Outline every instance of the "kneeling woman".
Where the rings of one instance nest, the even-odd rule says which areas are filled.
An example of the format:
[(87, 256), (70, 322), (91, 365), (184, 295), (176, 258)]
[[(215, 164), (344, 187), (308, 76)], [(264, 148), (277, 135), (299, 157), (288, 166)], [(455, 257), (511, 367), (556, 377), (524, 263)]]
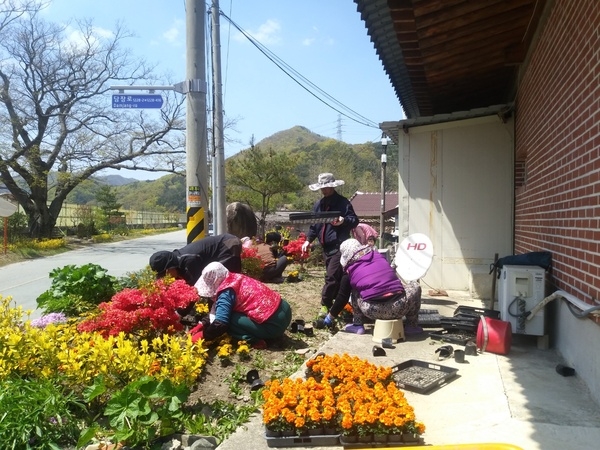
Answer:
[(210, 298), (211, 310), (214, 314), (212, 320), (207, 319), (192, 331), (194, 340), (201, 338), (208, 340), (212, 340), (226, 333), (230, 334), (234, 339), (246, 341), (256, 348), (266, 348), (266, 341), (281, 338), (291, 321), (292, 315), (290, 306), (278, 293), (259, 281), (243, 274), (231, 272), (219, 262), (212, 262), (206, 266), (195, 286), (200, 296)]

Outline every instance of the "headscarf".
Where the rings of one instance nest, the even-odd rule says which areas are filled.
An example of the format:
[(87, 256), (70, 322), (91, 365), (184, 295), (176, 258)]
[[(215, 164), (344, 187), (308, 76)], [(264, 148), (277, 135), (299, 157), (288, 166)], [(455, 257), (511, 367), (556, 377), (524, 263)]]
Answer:
[(354, 239), (348, 239), (341, 243), (340, 249), (341, 255), (340, 259), (340, 263), (343, 268), (359, 259), (361, 257), (368, 253), (373, 251), (373, 247), (369, 245), (365, 245), (361, 244), (358, 240)]
[(196, 283), (195, 286), (198, 291), (198, 294), (202, 297), (206, 297), (211, 298), (215, 296), (219, 287), (221, 284), (229, 274), (228, 269), (222, 264), (218, 262), (210, 262), (204, 269), (199, 279)]

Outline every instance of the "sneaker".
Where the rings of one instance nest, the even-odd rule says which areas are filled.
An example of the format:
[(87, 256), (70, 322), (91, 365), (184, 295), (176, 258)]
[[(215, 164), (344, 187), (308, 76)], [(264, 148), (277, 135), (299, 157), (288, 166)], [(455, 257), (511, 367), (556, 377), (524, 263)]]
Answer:
[(363, 325), (356, 325), (352, 324), (345, 327), (343, 331), (356, 334), (361, 335), (365, 333), (365, 330)]
[(422, 333), (424, 331), (422, 327), (418, 326), (405, 326), (404, 328), (404, 332), (406, 336), (418, 335)]

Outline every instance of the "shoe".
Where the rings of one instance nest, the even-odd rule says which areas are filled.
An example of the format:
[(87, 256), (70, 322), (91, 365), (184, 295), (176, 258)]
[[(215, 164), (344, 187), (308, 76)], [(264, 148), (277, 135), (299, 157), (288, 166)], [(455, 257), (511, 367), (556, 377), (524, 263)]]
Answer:
[(361, 335), (365, 333), (365, 330), (363, 325), (357, 325), (351, 324), (353, 325), (347, 325), (344, 329), (345, 332), (353, 333), (356, 334)]
[(250, 346), (254, 349), (261, 350), (267, 349), (268, 346), (266, 341), (264, 340), (259, 340), (255, 342)]

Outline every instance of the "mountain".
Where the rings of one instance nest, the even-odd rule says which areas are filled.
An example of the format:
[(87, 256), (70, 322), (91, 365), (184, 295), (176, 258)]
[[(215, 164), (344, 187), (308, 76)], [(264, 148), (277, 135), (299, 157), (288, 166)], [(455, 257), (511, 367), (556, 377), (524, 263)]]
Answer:
[(104, 176), (98, 176), (92, 177), (96, 180), (102, 183), (112, 186), (121, 186), (137, 182), (140, 180), (133, 178), (127, 178), (120, 175), (108, 175)]
[(278, 132), (262, 140), (256, 145), (264, 149), (268, 149), (270, 147), (278, 150), (287, 151), (309, 146), (331, 139), (312, 132), (303, 126), (296, 126), (290, 129)]
[[(264, 150), (272, 149), (276, 152), (287, 152), (296, 156), (299, 162), (293, 169), (305, 187), (315, 182), (318, 174), (324, 172), (332, 172), (336, 178), (344, 180), (346, 184), (337, 190), (348, 198), (357, 191), (368, 192), (380, 192), (381, 152), (380, 143), (349, 144), (319, 135), (302, 126), (295, 126), (287, 130), (280, 131), (258, 142), (256, 146)], [(186, 181), (184, 176), (170, 174), (154, 180), (141, 181), (116, 175), (97, 177), (85, 181), (69, 195), (68, 202), (79, 204), (96, 204), (95, 195), (101, 185), (108, 184), (114, 186), (118, 201), (124, 209), (156, 211), (169, 211), (184, 212), (186, 207)], [(397, 170), (397, 153), (390, 148), (388, 152), (387, 183), (386, 191), (396, 191), (398, 179)], [(317, 195), (306, 188), (288, 198), (293, 207), (304, 209), (311, 206)], [(234, 159), (243, 155), (243, 151), (227, 159)]]

